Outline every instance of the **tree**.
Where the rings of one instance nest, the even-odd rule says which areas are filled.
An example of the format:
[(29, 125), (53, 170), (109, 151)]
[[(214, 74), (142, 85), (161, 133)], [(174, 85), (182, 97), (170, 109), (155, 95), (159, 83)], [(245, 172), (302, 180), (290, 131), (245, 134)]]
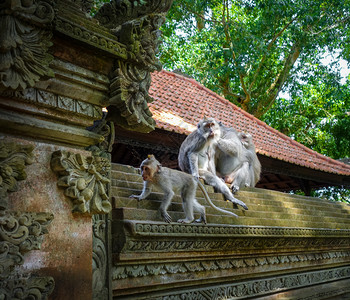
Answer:
[(179, 69), (195, 78), (214, 91), (222, 95), (256, 117), (261, 118), (274, 104), (280, 92), (300, 74), (298, 66), (302, 66), (307, 63), (318, 65), (323, 54), (339, 48), (344, 58), (349, 58), (349, 36), (350, 4), (349, 0), (343, 1), (260, 0), (220, 1), (200, 1), (176, 0), (168, 14), (166, 23), (163, 27), (164, 37), (164, 43), (161, 49), (160, 58), (166, 69)]

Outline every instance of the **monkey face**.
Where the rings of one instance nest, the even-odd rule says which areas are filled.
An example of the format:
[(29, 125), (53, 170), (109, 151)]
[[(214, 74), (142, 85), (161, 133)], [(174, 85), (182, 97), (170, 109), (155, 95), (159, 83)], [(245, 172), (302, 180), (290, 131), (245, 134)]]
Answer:
[(144, 181), (151, 181), (153, 177), (154, 172), (152, 172), (152, 170), (148, 165), (145, 165), (141, 166), (141, 174)]
[(206, 137), (210, 139), (217, 138), (220, 136), (220, 132), (221, 132), (219, 124), (213, 119), (211, 118), (209, 119), (203, 120), (203, 122), (201, 125), (203, 132)]
[(160, 167), (161, 167), (160, 163), (157, 161), (153, 155), (151, 155), (141, 163), (140, 170), (141, 168), (141, 174), (144, 181), (151, 181), (154, 179), (154, 175), (160, 171)]

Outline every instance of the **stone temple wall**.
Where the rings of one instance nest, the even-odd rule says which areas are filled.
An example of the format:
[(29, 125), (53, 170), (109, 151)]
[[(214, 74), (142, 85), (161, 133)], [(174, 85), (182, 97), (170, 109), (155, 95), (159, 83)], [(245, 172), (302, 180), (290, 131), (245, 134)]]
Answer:
[(175, 221), (184, 217), (180, 195), (176, 195), (168, 211), (174, 221), (170, 224), (163, 222), (158, 210), (163, 195), (158, 191), (154, 191), (147, 199), (140, 201), (128, 197), (133, 194), (140, 194), (142, 187), (142, 178), (137, 169), (122, 165), (112, 164), (112, 197), (113, 201), (112, 238), (112, 261), (111, 276), (114, 299), (189, 299), (193, 300), (200, 299), (333, 299), (347, 299), (350, 295), (350, 206), (344, 203), (338, 203), (320, 199), (286, 194), (274, 191), (251, 188), (239, 191), (237, 198), (247, 204), (249, 210), (233, 209), (232, 204), (224, 201), (223, 195), (215, 193), (212, 187), (205, 186), (215, 205), (235, 213), (239, 218), (231, 217), (216, 211), (206, 204), (200, 189), (195, 196), (201, 204), (206, 205), (207, 224), (180, 224)]
[[(11, 0), (0, 3), (0, 224), (0, 299), (111, 299), (109, 272), (109, 217), (111, 212), (110, 191), (111, 160), (108, 153), (113, 143), (114, 127), (109, 124), (113, 121), (125, 128), (146, 132), (154, 130), (154, 123), (147, 105), (151, 99), (148, 95), (151, 71), (161, 68), (156, 58), (159, 30), (172, 1), (109, 1), (92, 18), (90, 13), (94, 2), (87, 0)], [(103, 111), (103, 107), (109, 107), (108, 117)]]

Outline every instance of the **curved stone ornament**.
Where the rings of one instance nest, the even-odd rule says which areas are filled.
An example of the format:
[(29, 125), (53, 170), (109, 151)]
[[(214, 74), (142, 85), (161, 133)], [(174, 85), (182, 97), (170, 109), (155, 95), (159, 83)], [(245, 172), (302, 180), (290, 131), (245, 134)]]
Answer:
[(33, 155), (32, 153), (33, 149), (33, 145), (20, 145), (13, 143), (8, 143), (0, 142), (0, 210), (6, 209), (8, 204), (8, 192), (14, 192), (18, 190), (17, 181), (26, 179), (27, 176), (25, 170), (26, 165), (32, 164), (33, 160)]
[(0, 299), (23, 299), (42, 300), (47, 299), (52, 292), (54, 288), (54, 281), (52, 277), (32, 277), (28, 279), (19, 278), (0, 282)]
[(52, 34), (49, 28), (54, 17), (53, 0), (17, 0), (2, 1), (0, 5), (0, 90), (9, 90), (23, 89), (34, 86), (34, 84), (44, 76), (53, 76), (53, 73), (48, 64), (52, 61), (53, 57), (47, 53), (48, 48), (53, 44), (50, 41)]
[(150, 86), (151, 80), (149, 72), (139, 68), (135, 65), (119, 61), (118, 66), (114, 73), (115, 77), (111, 81), (111, 96), (108, 109), (108, 119), (113, 120), (117, 120), (117, 124), (118, 124), (127, 129), (148, 132), (155, 129), (155, 122), (148, 107), (148, 102), (152, 102), (152, 98), (148, 95), (148, 90)]
[(106, 158), (94, 156), (85, 157), (80, 154), (76, 154), (64, 151), (57, 151), (53, 153), (51, 160), (51, 168), (59, 177), (57, 185), (65, 189), (65, 195), (72, 200), (74, 205), (73, 212), (92, 214), (106, 214), (110, 212), (112, 207), (109, 201), (110, 183), (109, 177), (111, 166), (110, 160)]
[(23, 261), (23, 254), (32, 250), (39, 250), (43, 241), (43, 235), (48, 233), (47, 227), (54, 218), (53, 214), (44, 212), (39, 213), (19, 212), (7, 212), (4, 215), (0, 216), (0, 278), (6, 278), (11, 271), (14, 265), (20, 265)]
[(142, 132), (149, 132), (155, 129), (155, 122), (147, 105), (153, 100), (148, 93), (151, 81), (150, 72), (161, 69), (161, 65), (156, 55), (160, 41), (159, 38), (161, 34), (159, 28), (165, 20), (165, 15), (172, 3), (172, 0), (155, 0), (147, 1), (113, 0), (108, 3), (105, 3), (95, 16), (99, 23), (109, 29), (117, 38), (120, 43), (126, 46), (127, 52), (127, 60), (117, 60), (115, 64), (115, 69), (111, 77), (110, 93), (111, 97), (108, 103), (108, 119), (115, 122), (126, 129)]

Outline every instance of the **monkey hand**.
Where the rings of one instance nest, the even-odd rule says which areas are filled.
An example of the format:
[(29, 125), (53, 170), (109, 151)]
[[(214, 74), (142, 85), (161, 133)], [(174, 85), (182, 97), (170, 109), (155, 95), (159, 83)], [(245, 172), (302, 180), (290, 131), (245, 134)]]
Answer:
[(200, 177), (198, 173), (195, 174), (194, 172), (192, 175), (195, 179), (197, 182), (200, 178)]
[(139, 196), (141, 195), (133, 195), (135, 194), (131, 195), (130, 194), (129, 198), (133, 198), (139, 200), (137, 201), (141, 201), (143, 199)]

